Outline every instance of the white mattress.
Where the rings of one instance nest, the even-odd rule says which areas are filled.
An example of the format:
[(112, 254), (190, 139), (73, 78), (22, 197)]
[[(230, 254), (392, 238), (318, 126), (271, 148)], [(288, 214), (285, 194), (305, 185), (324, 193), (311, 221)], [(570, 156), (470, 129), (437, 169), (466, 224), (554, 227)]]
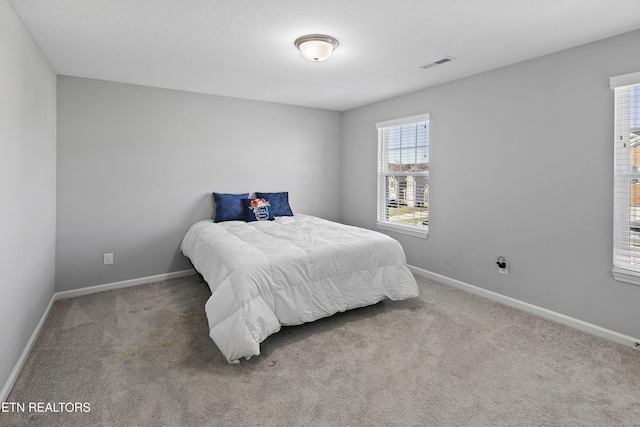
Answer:
[(418, 289), (415, 279), (406, 265), (406, 259), (401, 245), (389, 236), (374, 231), (348, 226), (311, 216), (297, 214), (292, 217), (279, 217), (272, 221), (246, 222), (236, 221), (216, 223), (210, 220), (200, 221), (191, 227), (182, 241), (181, 250), (207, 282), (212, 293), (205, 306), (211, 337), (230, 363), (238, 362), (242, 357), (249, 358), (260, 353), (260, 343), (283, 325), (297, 325), (353, 308), (374, 304), (384, 299), (400, 300), (418, 296)]

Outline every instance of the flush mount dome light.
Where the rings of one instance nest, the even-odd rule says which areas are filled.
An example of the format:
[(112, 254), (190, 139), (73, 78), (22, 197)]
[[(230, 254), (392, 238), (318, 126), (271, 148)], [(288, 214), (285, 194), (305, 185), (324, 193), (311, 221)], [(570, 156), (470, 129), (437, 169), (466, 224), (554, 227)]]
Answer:
[(295, 45), (300, 51), (305, 58), (311, 61), (317, 62), (326, 60), (339, 45), (338, 41), (334, 38), (330, 36), (318, 34), (313, 34), (311, 35), (306, 35), (298, 38), (294, 43)]

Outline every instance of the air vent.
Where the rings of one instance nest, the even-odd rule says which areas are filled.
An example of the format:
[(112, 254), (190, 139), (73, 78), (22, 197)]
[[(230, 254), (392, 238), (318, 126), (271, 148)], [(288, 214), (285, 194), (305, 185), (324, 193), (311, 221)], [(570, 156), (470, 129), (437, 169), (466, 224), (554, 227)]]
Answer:
[(445, 57), (427, 64), (420, 67), (420, 69), (424, 70), (439, 65), (449, 62), (455, 59), (455, 58), (447, 56), (445, 56)]

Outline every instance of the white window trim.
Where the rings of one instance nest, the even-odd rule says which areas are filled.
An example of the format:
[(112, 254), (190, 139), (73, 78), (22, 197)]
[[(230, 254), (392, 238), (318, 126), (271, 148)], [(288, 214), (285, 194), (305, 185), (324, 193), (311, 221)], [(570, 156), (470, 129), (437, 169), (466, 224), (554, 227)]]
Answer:
[(419, 228), (415, 226), (411, 226), (396, 224), (389, 222), (385, 222), (377, 221), (377, 228), (380, 229), (399, 233), (416, 237), (427, 239), (428, 237), (428, 226), (423, 228)]
[[(428, 239), (429, 226), (425, 227), (420, 227), (395, 223), (388, 221), (383, 221), (377, 220), (376, 225), (378, 229), (395, 232), (420, 238)], [(376, 129), (384, 128), (428, 121), (430, 121), (430, 114), (428, 113), (407, 117), (383, 121), (376, 123)], [(378, 206), (380, 195), (378, 193), (376, 206)], [(377, 180), (379, 185), (380, 176), (378, 172)], [(431, 143), (429, 140), (429, 147)]]
[(611, 270), (615, 280), (637, 285), (640, 285), (640, 275), (636, 272), (629, 270), (624, 269), (616, 266)]
[(621, 88), (634, 85), (640, 84), (640, 72), (634, 72), (636, 73), (631, 73), (623, 75), (612, 77), (610, 79), (610, 88), (613, 89)]
[(426, 114), (417, 115), (403, 118), (384, 121), (376, 123), (376, 129), (403, 125), (422, 122), (430, 120), (430, 113), (424, 113)]
[[(618, 171), (615, 169), (614, 184), (614, 226), (613, 235), (614, 239), (613, 254), (613, 264), (612, 274), (616, 280), (637, 285), (640, 285), (640, 271), (631, 270), (616, 264), (616, 250), (620, 244), (617, 239), (617, 235), (616, 231), (620, 220), (617, 213), (617, 201), (615, 197), (616, 192), (620, 190), (617, 186)], [(610, 78), (610, 88), (616, 90), (640, 84), (640, 72), (636, 72)], [(618, 121), (614, 119), (614, 169), (617, 168), (617, 151), (615, 147), (616, 141), (620, 138), (619, 134), (621, 130), (618, 126)], [(617, 101), (615, 108), (616, 117), (619, 112)], [(628, 225), (628, 218), (626, 222)]]

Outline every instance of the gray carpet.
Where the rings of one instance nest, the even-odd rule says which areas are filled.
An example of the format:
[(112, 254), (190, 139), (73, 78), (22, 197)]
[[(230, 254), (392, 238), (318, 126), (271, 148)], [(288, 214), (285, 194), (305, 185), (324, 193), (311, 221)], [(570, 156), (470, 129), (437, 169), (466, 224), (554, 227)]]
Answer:
[(90, 412), (0, 413), (0, 425), (39, 426), (357, 426), (625, 426), (640, 425), (640, 352), (420, 277), (420, 297), (402, 302), (387, 301), (300, 326), (285, 328), (262, 343), (262, 354), (238, 365), (229, 365), (209, 337), (203, 306), (210, 293), (206, 285), (193, 276), (57, 301), (7, 402), (89, 402)]

